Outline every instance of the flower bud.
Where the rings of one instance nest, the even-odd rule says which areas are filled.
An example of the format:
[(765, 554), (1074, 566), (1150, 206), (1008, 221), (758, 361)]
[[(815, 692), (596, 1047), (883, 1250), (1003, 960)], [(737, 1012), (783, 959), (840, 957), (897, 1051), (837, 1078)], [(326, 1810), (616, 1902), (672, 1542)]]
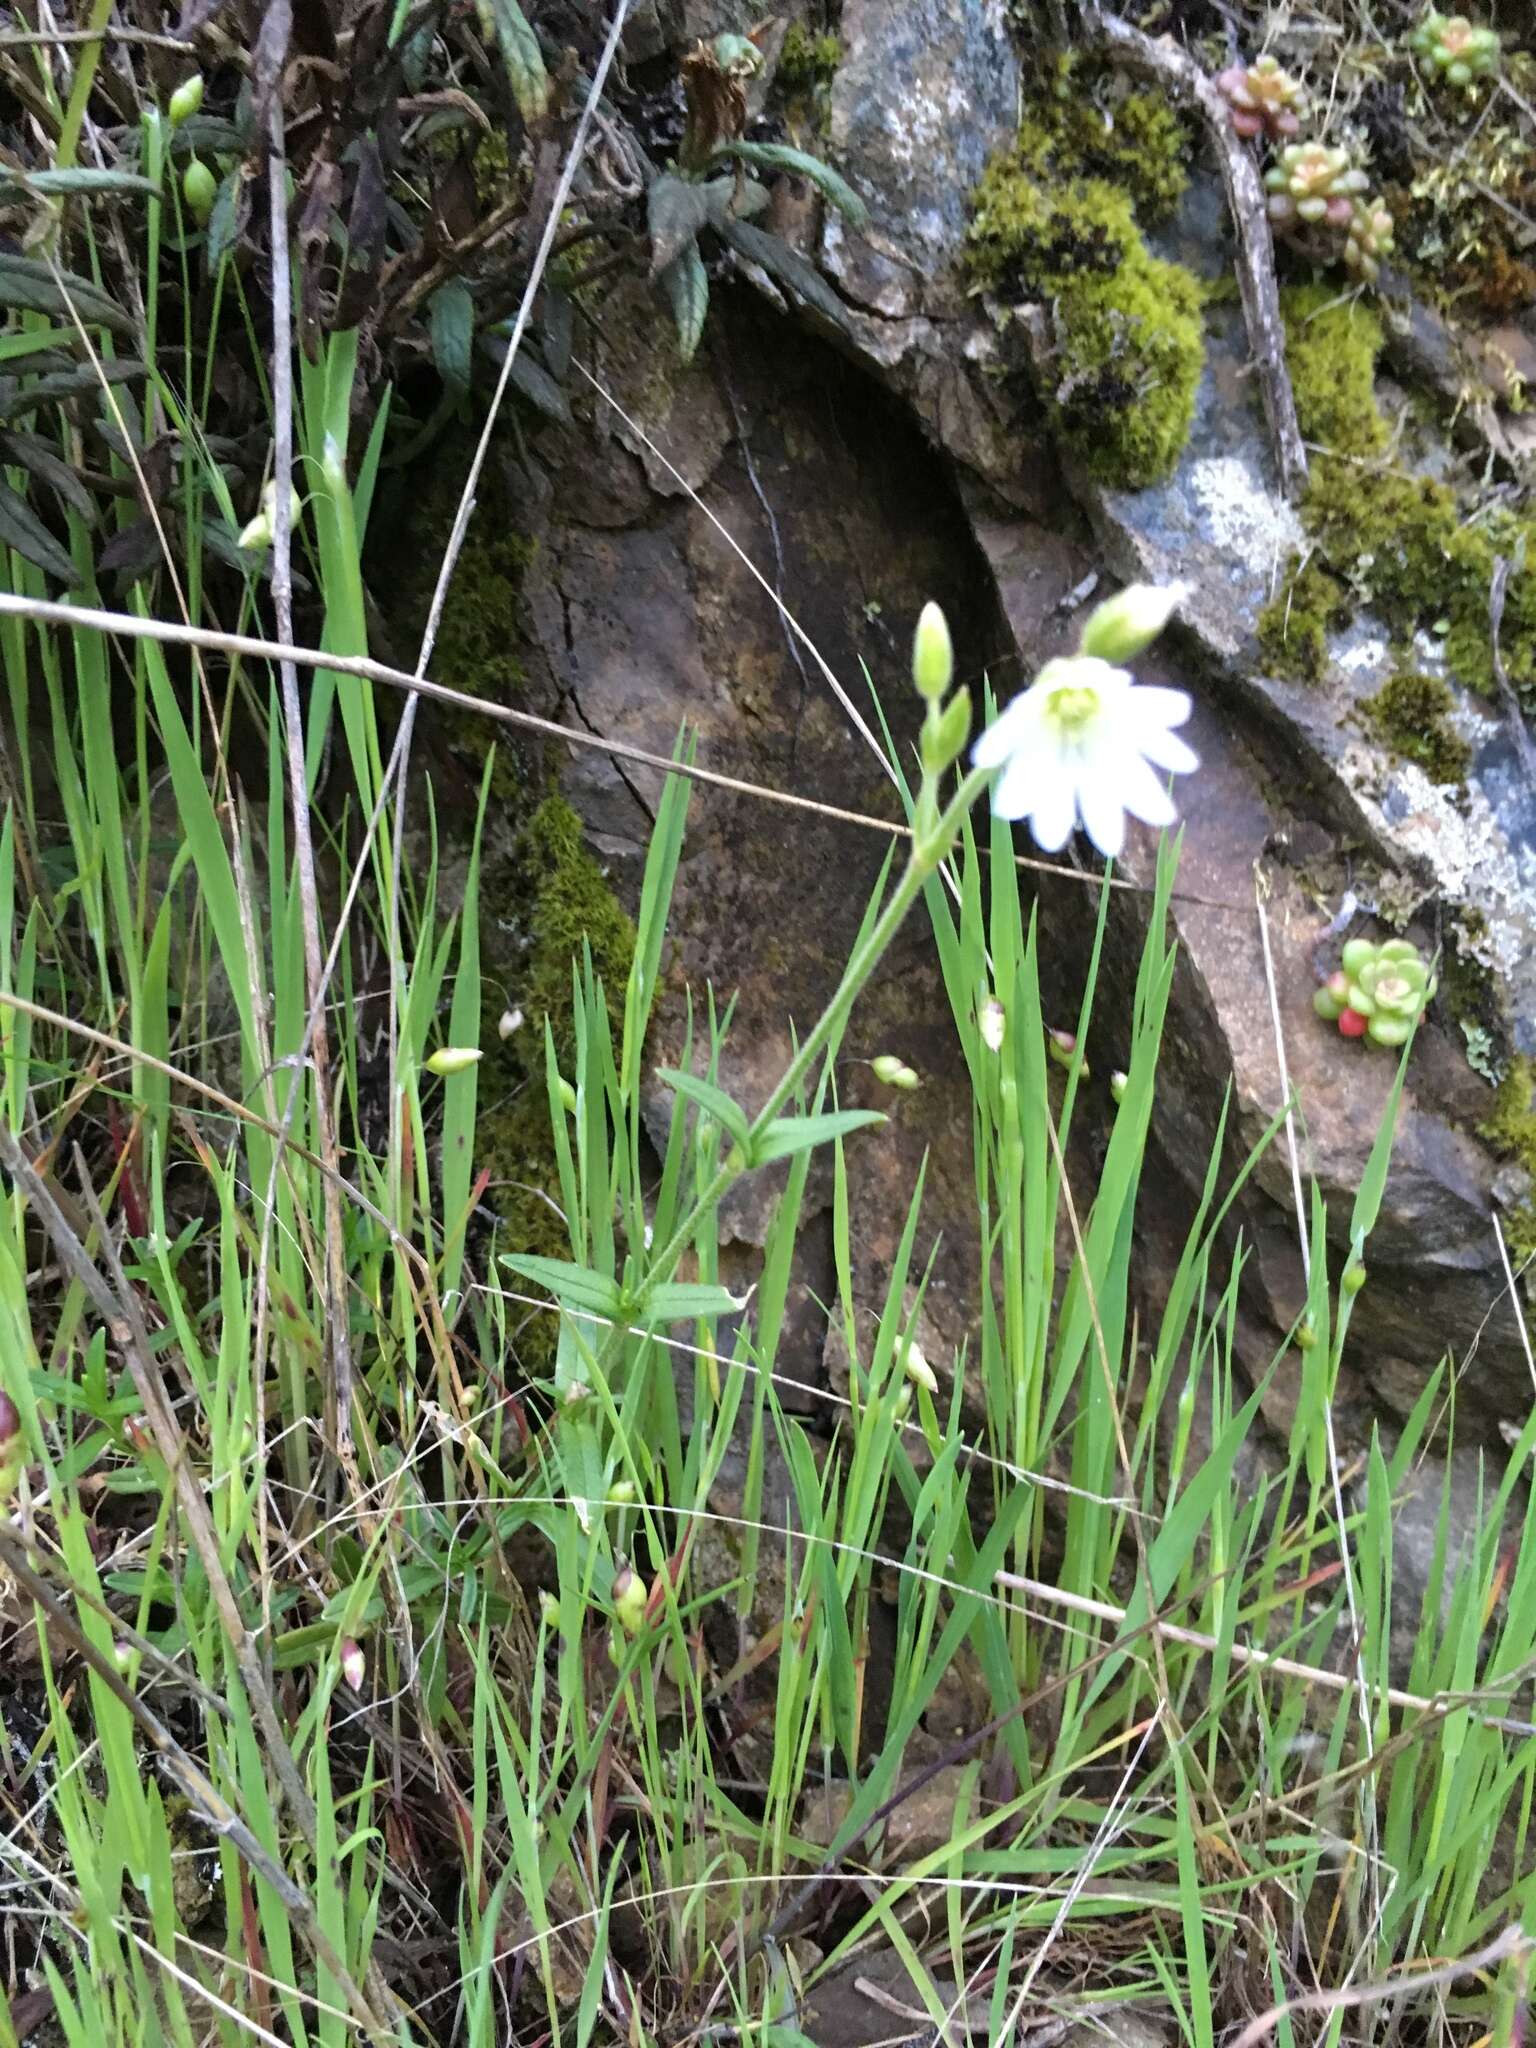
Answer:
[(1187, 585), (1176, 583), (1167, 587), (1134, 583), (1094, 609), (1082, 630), (1079, 652), (1118, 665), (1134, 658), (1156, 640), (1189, 590)]
[(920, 1085), (920, 1078), (914, 1070), (894, 1054), (879, 1055), (871, 1061), (872, 1070), (882, 1083), (908, 1091), (917, 1089)]
[(205, 225), (211, 215), (217, 194), (218, 184), (213, 171), (199, 159), (194, 157), (184, 171), (182, 181), (182, 198), (197, 225)]
[(119, 1675), (127, 1683), (132, 1684), (136, 1677), (141, 1663), (141, 1654), (137, 1648), (130, 1643), (119, 1641), (113, 1645), (112, 1660)]
[[(270, 546), (274, 534), (276, 519), (276, 479), (269, 479), (262, 491), (259, 513), (238, 536), (237, 545), (244, 550), (260, 550)], [(302, 502), (296, 488), (290, 486), (289, 511), (290, 530), (297, 525), (302, 511)]]
[(1337, 1026), (1339, 1033), (1347, 1038), (1356, 1039), (1363, 1037), (1367, 1032), (1370, 1020), (1366, 1015), (1351, 1008), (1346, 1007), (1338, 1017)]
[(1123, 1102), (1128, 1088), (1128, 1077), (1126, 1073), (1117, 1070), (1111, 1073), (1109, 1081), (1109, 1087), (1112, 1098), (1117, 1104)]
[(573, 1381), (565, 1389), (562, 1397), (563, 1405), (569, 1410), (578, 1410), (591, 1398), (591, 1389), (585, 1382)]
[(938, 1379), (917, 1341), (913, 1340), (907, 1347), (903, 1364), (903, 1368), (907, 1381), (923, 1387), (931, 1394), (938, 1393)]
[(913, 1389), (910, 1382), (904, 1381), (898, 1391), (893, 1407), (893, 1417), (898, 1422), (905, 1421), (910, 1412), (913, 1399)]
[(989, 1051), (996, 1053), (1002, 1049), (1006, 1028), (1006, 1013), (1002, 1004), (995, 995), (988, 995), (980, 1005), (978, 1013), (978, 1028), (983, 1043)]
[(563, 1076), (558, 1078), (557, 1086), (560, 1099), (568, 1115), (575, 1117), (578, 1107), (578, 1100), (575, 1088)]
[(626, 1633), (631, 1636), (637, 1635), (643, 1625), (649, 1594), (643, 1578), (625, 1563), (614, 1577), (612, 1588), (612, 1602), (617, 1619)]
[(1354, 1260), (1344, 1268), (1340, 1281), (1341, 1289), (1347, 1296), (1353, 1296), (1359, 1293), (1366, 1283), (1367, 1270), (1364, 1264)]
[[(1058, 1064), (1070, 1068), (1076, 1055), (1078, 1042), (1074, 1033), (1047, 1027), (1047, 1052)], [(1085, 1063), (1080, 1070), (1086, 1075), (1089, 1071)]]
[(942, 774), (963, 752), (970, 733), (971, 719), (971, 702), (968, 689), (961, 688), (940, 712), (936, 702), (930, 709), (921, 731), (920, 750), (924, 768), (932, 775)]
[(174, 90), (169, 101), (168, 112), (171, 125), (175, 127), (194, 116), (200, 110), (204, 93), (204, 79), (200, 73), (193, 73)]
[(1304, 1352), (1312, 1351), (1318, 1343), (1318, 1333), (1312, 1320), (1309, 1316), (1298, 1327), (1295, 1334), (1296, 1347)]
[(480, 1049), (472, 1047), (441, 1047), (427, 1057), (424, 1063), (429, 1072), (439, 1076), (451, 1076), (471, 1068), (479, 1062), (483, 1056)]
[(552, 1631), (559, 1630), (561, 1613), (559, 1600), (544, 1588), (538, 1591), (538, 1605), (541, 1622)]
[(943, 698), (950, 686), (953, 675), (953, 654), (951, 638), (943, 610), (930, 600), (922, 609), (914, 636), (912, 670), (915, 686), (924, 699), (935, 702)]
[(622, 1506), (632, 1504), (636, 1498), (636, 1488), (634, 1482), (627, 1478), (618, 1478), (611, 1483), (608, 1490), (608, 1501), (610, 1505)]
[(361, 1694), (366, 1678), (366, 1660), (364, 1651), (355, 1639), (348, 1637), (341, 1641), (339, 1658), (342, 1677), (353, 1692)]
[(0, 1503), (4, 1502), (15, 1489), (21, 1475), (23, 1444), (19, 1411), (9, 1395), (0, 1390)]
[(522, 1010), (516, 1006), (503, 1011), (498, 1023), (498, 1035), (504, 1041), (509, 1039), (523, 1026), (524, 1018)]

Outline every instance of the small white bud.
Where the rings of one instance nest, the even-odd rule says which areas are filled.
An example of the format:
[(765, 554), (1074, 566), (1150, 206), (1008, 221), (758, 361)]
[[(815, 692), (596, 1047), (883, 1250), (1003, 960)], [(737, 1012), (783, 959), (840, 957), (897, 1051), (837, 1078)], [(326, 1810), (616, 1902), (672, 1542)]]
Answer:
[(504, 1010), (498, 1022), (498, 1034), (503, 1041), (510, 1039), (522, 1026), (525, 1020), (521, 1008), (514, 1007)]
[(938, 1394), (938, 1379), (918, 1343), (914, 1340), (907, 1345), (903, 1368), (907, 1380), (926, 1389), (931, 1394)]
[(541, 1620), (546, 1627), (553, 1631), (560, 1628), (560, 1604), (557, 1598), (545, 1589), (540, 1589), (538, 1595), (538, 1606)]
[(920, 1086), (920, 1076), (896, 1055), (886, 1054), (875, 1057), (870, 1064), (877, 1078), (884, 1084), (907, 1090), (914, 1090)]
[(349, 1637), (343, 1639), (340, 1648), (340, 1665), (342, 1677), (353, 1692), (361, 1694), (366, 1678), (366, 1660), (364, 1651), (357, 1641)]
[(1180, 582), (1166, 587), (1134, 583), (1094, 609), (1083, 629), (1079, 652), (1115, 664), (1124, 663), (1145, 650), (1161, 634), (1176, 608), (1188, 594), (1188, 586)]
[(983, 1000), (978, 1013), (978, 1024), (981, 1038), (987, 1049), (995, 1053), (1000, 1051), (1004, 1041), (1006, 1026), (1006, 1013), (1002, 1004), (996, 996), (990, 995)]
[(930, 600), (922, 609), (914, 636), (912, 670), (914, 682), (920, 694), (929, 701), (940, 700), (949, 689), (953, 675), (953, 655), (951, 638), (943, 610)]
[(429, 1072), (439, 1076), (451, 1076), (467, 1070), (477, 1064), (483, 1057), (481, 1050), (473, 1047), (441, 1047), (427, 1057), (424, 1063)]
[(1123, 1102), (1128, 1086), (1128, 1076), (1123, 1072), (1117, 1070), (1110, 1075), (1109, 1086), (1112, 1097), (1117, 1104)]

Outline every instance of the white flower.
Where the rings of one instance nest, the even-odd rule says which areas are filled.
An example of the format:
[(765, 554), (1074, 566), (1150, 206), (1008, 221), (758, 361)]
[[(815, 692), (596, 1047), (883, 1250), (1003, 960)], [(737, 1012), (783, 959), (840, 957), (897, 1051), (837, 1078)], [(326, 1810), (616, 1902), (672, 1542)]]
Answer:
[(1137, 685), (1130, 673), (1094, 656), (1078, 656), (1048, 662), (1033, 685), (1010, 703), (978, 740), (971, 756), (977, 768), (1003, 770), (992, 792), (992, 810), (1009, 820), (1028, 816), (1032, 836), (1045, 851), (1060, 851), (1079, 820), (1101, 853), (1112, 858), (1122, 851), (1126, 810), (1152, 826), (1171, 825), (1177, 815), (1158, 772), (1187, 773), (1199, 765), (1195, 753), (1170, 730), (1188, 718), (1192, 700), (1181, 690)]

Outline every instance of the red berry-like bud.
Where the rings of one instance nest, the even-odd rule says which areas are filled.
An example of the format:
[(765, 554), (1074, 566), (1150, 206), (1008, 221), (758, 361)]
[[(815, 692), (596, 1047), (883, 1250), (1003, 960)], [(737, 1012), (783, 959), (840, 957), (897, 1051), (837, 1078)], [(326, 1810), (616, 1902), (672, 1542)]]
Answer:
[(1368, 1028), (1369, 1020), (1365, 1015), (1347, 1007), (1338, 1018), (1338, 1027), (1340, 1034), (1348, 1038), (1357, 1039), (1364, 1036)]

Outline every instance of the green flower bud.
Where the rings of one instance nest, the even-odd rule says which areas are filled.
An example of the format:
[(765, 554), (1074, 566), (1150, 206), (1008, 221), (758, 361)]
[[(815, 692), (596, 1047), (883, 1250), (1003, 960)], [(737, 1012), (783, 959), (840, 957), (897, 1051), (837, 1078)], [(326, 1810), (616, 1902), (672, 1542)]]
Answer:
[(1309, 1317), (1298, 1326), (1295, 1336), (1296, 1347), (1306, 1353), (1316, 1348), (1318, 1341), (1318, 1335), (1315, 1325)]
[(1079, 652), (1120, 666), (1145, 650), (1162, 632), (1176, 608), (1188, 594), (1188, 587), (1180, 582), (1167, 587), (1142, 584), (1129, 585), (1116, 596), (1097, 606), (1083, 627)]
[(924, 768), (932, 775), (942, 774), (962, 753), (969, 737), (971, 724), (971, 702), (968, 689), (961, 688), (941, 712), (934, 701), (921, 731), (920, 750)]
[(171, 95), (168, 108), (169, 120), (174, 128), (198, 113), (202, 103), (204, 92), (204, 79), (200, 73), (194, 73), (180, 84)]
[(428, 1056), (424, 1063), (430, 1072), (438, 1076), (451, 1076), (470, 1069), (482, 1059), (482, 1052), (476, 1047), (441, 1047)]
[(576, 1090), (564, 1077), (559, 1077), (557, 1084), (560, 1099), (567, 1113), (574, 1117), (578, 1108), (578, 1100)]
[(560, 1604), (557, 1598), (541, 1587), (538, 1593), (538, 1605), (541, 1622), (552, 1631), (558, 1631), (560, 1624)]
[(882, 1083), (909, 1091), (917, 1089), (920, 1085), (920, 1078), (914, 1069), (892, 1054), (879, 1055), (870, 1062), (872, 1070)]
[(613, 1580), (612, 1599), (615, 1615), (624, 1631), (631, 1636), (637, 1635), (643, 1625), (650, 1591), (641, 1577), (627, 1563), (622, 1565)]
[(1367, 1270), (1363, 1263), (1356, 1261), (1347, 1265), (1341, 1276), (1340, 1285), (1343, 1292), (1350, 1296), (1358, 1294), (1365, 1285), (1367, 1277)]
[(912, 667), (913, 679), (918, 692), (932, 703), (942, 699), (949, 689), (953, 675), (953, 654), (951, 638), (943, 610), (931, 600), (923, 607), (914, 636)]
[(199, 159), (194, 157), (184, 171), (182, 181), (182, 196), (189, 212), (198, 225), (205, 225), (210, 217), (217, 195), (218, 183), (213, 171)]
[[(1059, 1064), (1068, 1068), (1072, 1066), (1077, 1050), (1077, 1040), (1075, 1034), (1066, 1031), (1048, 1027), (1046, 1048), (1049, 1056)], [(1086, 1076), (1089, 1070), (1085, 1062), (1080, 1071)]]
[(634, 1482), (627, 1478), (618, 1478), (611, 1483), (608, 1490), (608, 1500), (610, 1505), (621, 1506), (631, 1504), (636, 1500), (636, 1488)]
[(909, 1382), (904, 1381), (897, 1394), (893, 1407), (893, 1417), (898, 1422), (905, 1421), (910, 1413), (913, 1399), (913, 1388)]
[(1111, 1074), (1109, 1081), (1110, 1092), (1113, 1099), (1117, 1104), (1123, 1102), (1128, 1088), (1128, 1075), (1118, 1070)]
[(938, 1392), (938, 1379), (916, 1340), (908, 1344), (903, 1364), (903, 1368), (906, 1379), (913, 1384), (924, 1387), (931, 1395)]

